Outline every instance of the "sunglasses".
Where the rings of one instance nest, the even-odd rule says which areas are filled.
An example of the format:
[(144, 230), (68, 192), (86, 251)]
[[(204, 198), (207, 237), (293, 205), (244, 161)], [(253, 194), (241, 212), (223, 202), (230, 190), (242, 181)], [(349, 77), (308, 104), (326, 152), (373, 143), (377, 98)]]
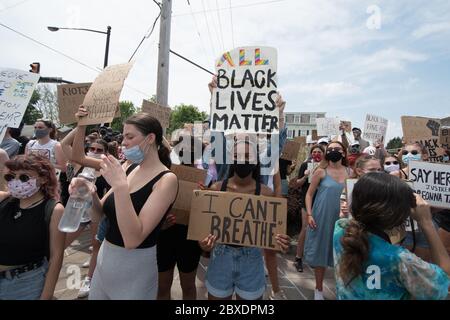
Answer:
[(406, 155), (410, 153), (410, 154), (415, 155), (419, 154), (420, 153), (416, 150), (413, 150), (409, 152), (407, 150), (403, 150), (402, 153), (402, 155)]
[(394, 162), (387, 161), (389, 162), (384, 162), (386, 163), (384, 164), (388, 166), (392, 164), (394, 165), (398, 165), (400, 163), (397, 161), (392, 161)]
[(89, 147), (89, 151), (91, 152), (104, 153), (104, 149), (101, 148)]
[[(26, 182), (30, 180), (31, 178), (31, 177), (25, 174), (22, 174), (18, 177), (21, 182)], [(4, 179), (8, 182), (13, 180), (17, 178), (16, 177), (14, 174), (5, 174), (4, 177)]]
[(343, 151), (343, 149), (338, 147), (334, 148), (328, 148), (327, 151), (328, 152), (336, 151), (341, 152)]

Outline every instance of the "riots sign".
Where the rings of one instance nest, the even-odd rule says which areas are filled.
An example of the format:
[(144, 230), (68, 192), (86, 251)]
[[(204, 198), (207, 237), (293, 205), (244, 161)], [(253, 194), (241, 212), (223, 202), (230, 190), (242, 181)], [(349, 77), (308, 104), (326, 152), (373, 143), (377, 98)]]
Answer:
[(384, 144), (388, 124), (388, 120), (384, 118), (375, 115), (367, 114), (366, 117), (363, 137), (368, 140), (373, 142), (377, 141)]
[(79, 83), (77, 84), (66, 84), (57, 86), (57, 93), (59, 116), (59, 120), (61, 124), (69, 124), (76, 123), (77, 119), (75, 118), (75, 114), (78, 110), (79, 106), (83, 103), (85, 97), (92, 83)]
[(193, 194), (191, 211), (189, 223), (188, 239), (195, 240), (202, 240), (210, 234), (217, 236), (217, 242), (221, 243), (280, 250), (275, 238), (276, 234), (286, 234), (287, 204), (286, 199), (237, 193), (210, 191), (200, 191), (196, 190)]
[(0, 68), (0, 122), (1, 136), (0, 142), (2, 142), (6, 127), (16, 128), (19, 127), (29, 102), (31, 98), (35, 87), (40, 77), (38, 74), (28, 72), (15, 69), (4, 68)]
[(279, 128), (279, 111), (276, 106), (277, 88), (277, 52), (275, 48), (267, 47), (244, 47), (234, 49), (223, 54), (216, 63), (217, 87), (213, 91), (211, 105), (211, 130), (229, 133), (238, 132), (267, 133), (277, 133)]
[(410, 170), (409, 174), (409, 178), (413, 183), (413, 188), (417, 194), (421, 195), (423, 199), (427, 201), (431, 206), (443, 208), (450, 208), (450, 165), (433, 163), (413, 161), (409, 165)]
[(105, 123), (111, 122), (117, 114), (116, 112), (119, 108), (119, 98), (126, 78), (133, 64), (134, 63), (126, 63), (117, 65), (109, 66), (102, 71), (97, 77), (87, 93), (84, 100), (83, 104), (89, 113), (87, 117), (82, 118), (79, 122), (79, 125), (87, 125)]
[(403, 116), (401, 117), (403, 133), (403, 138), (406, 143), (419, 143), (424, 146), (427, 152), (429, 162), (443, 162), (444, 151), (441, 147), (439, 134), (441, 125), (440, 124), (440, 119), (436, 119), (423, 117)]

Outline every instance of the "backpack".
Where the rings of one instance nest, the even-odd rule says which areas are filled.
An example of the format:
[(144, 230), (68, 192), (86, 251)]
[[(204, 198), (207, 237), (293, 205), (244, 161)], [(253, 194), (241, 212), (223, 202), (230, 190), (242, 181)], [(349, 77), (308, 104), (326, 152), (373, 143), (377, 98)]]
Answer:
[[(46, 257), (48, 261), (50, 258), (50, 225), (51, 219), (54, 209), (59, 202), (54, 199), (47, 199), (46, 201), (44, 219), (46, 227)], [(0, 204), (0, 212), (9, 204), (15, 201), (19, 200), (10, 196), (2, 201)]]

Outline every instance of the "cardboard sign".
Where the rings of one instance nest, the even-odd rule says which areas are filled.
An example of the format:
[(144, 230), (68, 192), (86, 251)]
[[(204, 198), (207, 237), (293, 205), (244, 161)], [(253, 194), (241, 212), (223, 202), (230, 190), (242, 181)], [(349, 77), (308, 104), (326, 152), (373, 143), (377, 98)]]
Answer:
[(416, 193), (422, 196), (423, 199), (428, 202), (431, 206), (443, 208), (450, 208), (450, 165), (415, 161), (409, 163), (409, 178), (413, 183), (413, 188)]
[(269, 47), (242, 47), (234, 49), (223, 54), (216, 63), (217, 87), (213, 90), (211, 108), (211, 130), (229, 133), (241, 132), (264, 133), (276, 133), (279, 129), (279, 111), (275, 103), (277, 95), (277, 49)]
[(317, 130), (312, 130), (312, 140), (316, 142), (317, 144), (318, 139), (319, 141)]
[(171, 111), (172, 111), (170, 107), (161, 106), (161, 105), (152, 102), (144, 99), (142, 105), (142, 112), (148, 113), (149, 114), (155, 118), (158, 119), (163, 129), (167, 129), (169, 126)]
[(132, 63), (109, 66), (102, 71), (97, 77), (87, 93), (83, 102), (83, 104), (89, 113), (89, 115), (80, 120), (79, 125), (87, 125), (105, 123), (110, 123), (114, 118), (118, 109), (120, 95), (126, 78), (133, 64)]
[(354, 187), (354, 186), (358, 180), (359, 179), (346, 179), (345, 185), (346, 187), (346, 195), (347, 207), (350, 208), (352, 199), (352, 195)]
[(5, 127), (18, 128), (31, 98), (35, 87), (40, 77), (38, 74), (28, 72), (15, 69), (4, 68), (0, 68), (0, 127)]
[(298, 136), (294, 138), (293, 141), (300, 144), (301, 146), (302, 147), (306, 146), (307, 142), (307, 137), (303, 136)]
[(419, 117), (401, 116), (403, 132), (403, 138), (406, 143), (413, 143), (418, 142), (426, 148), (429, 162), (443, 162), (444, 151), (439, 144), (440, 119), (427, 118), (423, 117)]
[(292, 161), (296, 160), (301, 147), (302, 146), (298, 143), (294, 141), (286, 141), (286, 142), (283, 148), (280, 158), (283, 159), (287, 160)]
[(386, 135), (388, 123), (387, 119), (374, 115), (367, 114), (364, 127), (363, 138), (373, 142), (377, 142), (384, 143)]
[(353, 132), (350, 130), (352, 130), (352, 126), (351, 121), (341, 121), (341, 123), (340, 123), (343, 128), (345, 132), (349, 133)]
[(92, 83), (79, 83), (77, 84), (66, 84), (57, 86), (57, 93), (59, 116), (59, 120), (61, 124), (69, 124), (76, 123), (77, 119), (75, 118), (75, 114), (78, 110), (79, 106), (83, 103), (85, 97)]
[[(336, 118), (318, 118), (316, 119), (317, 131), (317, 135), (320, 136), (325, 137), (329, 137), (337, 135), (339, 135), (340, 120)], [(314, 141), (314, 136), (313, 139)]]
[(222, 243), (279, 250), (275, 237), (276, 234), (286, 234), (287, 204), (287, 200), (283, 198), (268, 197), (237, 193), (210, 191), (203, 191), (195, 190), (193, 194), (191, 211), (189, 223), (188, 239), (195, 240), (202, 240), (210, 234), (217, 236), (217, 243)]
[(198, 183), (205, 181), (207, 174), (206, 170), (199, 169), (182, 165), (171, 165), (171, 171), (177, 176), (179, 184), (178, 194), (174, 204), (172, 208), (171, 212), (175, 214), (176, 218), (176, 223), (181, 224), (187, 225), (189, 222), (189, 215), (191, 208), (192, 195), (192, 191), (199, 188)]

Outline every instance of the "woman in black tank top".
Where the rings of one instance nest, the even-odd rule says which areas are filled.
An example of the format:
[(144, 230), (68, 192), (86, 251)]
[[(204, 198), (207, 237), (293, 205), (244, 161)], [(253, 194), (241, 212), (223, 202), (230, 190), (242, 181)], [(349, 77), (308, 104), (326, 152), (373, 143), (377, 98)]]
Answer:
[(0, 300), (25, 300), (52, 299), (54, 291), (61, 269), (64, 253), (65, 233), (58, 231), (58, 225), (64, 210), (63, 206), (56, 201), (58, 185), (54, 167), (49, 160), (41, 156), (33, 155), (20, 155), (6, 162), (5, 179), (8, 184), (9, 192), (0, 192)]
[[(102, 244), (92, 282), (89, 299), (155, 299), (157, 291), (156, 241), (163, 220), (176, 198), (178, 187), (177, 177), (166, 168), (170, 165), (169, 151), (163, 143), (162, 128), (158, 120), (145, 113), (139, 113), (128, 118), (125, 122), (123, 136), (123, 151), (128, 160), (139, 165), (128, 177), (117, 159), (111, 156), (102, 156), (99, 167), (102, 175), (112, 188), (101, 200), (94, 195), (93, 200), (93, 212), (100, 214), (104, 213), (108, 218), (109, 223), (106, 233), (106, 237)], [(79, 127), (76, 134), (73, 151), (74, 155), (83, 153), (85, 127)], [(85, 117), (88, 113), (84, 107), (80, 107), (77, 117)]]
[[(261, 249), (254, 247), (246, 247), (235, 245), (215, 244), (216, 237), (211, 234), (199, 243), (202, 249), (207, 252), (212, 251), (207, 271), (205, 284), (208, 291), (208, 298), (211, 300), (231, 300), (233, 293), (236, 293), (237, 299), (254, 300), (261, 299), (265, 291), (266, 283), (264, 269), (264, 263)], [(273, 191), (266, 186), (261, 184), (260, 179), (260, 165), (256, 145), (246, 140), (238, 140), (235, 144), (234, 164), (230, 167), (229, 177), (223, 181), (215, 183), (210, 190), (268, 196), (273, 196)], [(285, 235), (276, 235), (277, 242), (284, 251), (289, 247), (289, 237)], [(238, 144), (245, 143), (245, 154), (238, 154)]]

